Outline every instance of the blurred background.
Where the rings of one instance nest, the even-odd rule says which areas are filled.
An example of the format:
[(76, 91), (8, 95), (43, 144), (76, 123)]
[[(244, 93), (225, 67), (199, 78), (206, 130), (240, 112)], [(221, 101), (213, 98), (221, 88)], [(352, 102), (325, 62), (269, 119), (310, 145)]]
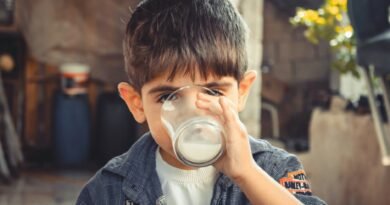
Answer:
[[(390, 196), (386, 188), (390, 185), (390, 132), (388, 122), (390, 107), (388, 92), (389, 80), (387, 76), (390, 62), (389, 0), (248, 0), (231, 0), (250, 27), (250, 37), (248, 45), (249, 67), (261, 73), (261, 80), (257, 81), (245, 111), (241, 113), (241, 118), (252, 136), (266, 139), (273, 144), (297, 155), (301, 159), (311, 183), (314, 194), (331, 204), (339, 205), (376, 204), (390, 204)], [(139, 0), (102, 1), (51, 0), (0, 0), (0, 205), (39, 204), (74, 204), (80, 190), (90, 177), (111, 158), (125, 152), (148, 128), (144, 125), (137, 125), (116, 91), (116, 83), (127, 80), (124, 68), (121, 44), (126, 24)]]

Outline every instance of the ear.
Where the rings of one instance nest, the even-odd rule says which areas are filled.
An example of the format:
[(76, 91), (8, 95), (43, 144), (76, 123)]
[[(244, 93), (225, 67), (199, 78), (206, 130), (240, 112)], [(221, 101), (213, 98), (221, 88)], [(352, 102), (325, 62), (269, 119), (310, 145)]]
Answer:
[(253, 70), (248, 70), (244, 75), (243, 79), (240, 81), (239, 86), (239, 95), (238, 110), (239, 112), (243, 110), (245, 107), (248, 96), (251, 88), (257, 77), (257, 72)]
[(143, 107), (141, 95), (136, 90), (136, 89), (127, 83), (123, 82), (122, 82), (118, 84), (118, 90), (122, 99), (124, 100), (128, 108), (137, 122), (142, 124), (146, 120)]

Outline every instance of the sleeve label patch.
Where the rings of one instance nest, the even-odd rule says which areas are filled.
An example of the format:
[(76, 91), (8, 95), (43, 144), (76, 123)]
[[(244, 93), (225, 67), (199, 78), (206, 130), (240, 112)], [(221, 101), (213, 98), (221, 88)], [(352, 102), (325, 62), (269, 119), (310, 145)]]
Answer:
[(279, 183), (289, 191), (294, 194), (298, 194), (311, 195), (311, 190), (305, 173), (304, 170), (297, 170), (299, 171), (289, 172), (287, 175), (287, 177), (284, 177), (279, 180)]

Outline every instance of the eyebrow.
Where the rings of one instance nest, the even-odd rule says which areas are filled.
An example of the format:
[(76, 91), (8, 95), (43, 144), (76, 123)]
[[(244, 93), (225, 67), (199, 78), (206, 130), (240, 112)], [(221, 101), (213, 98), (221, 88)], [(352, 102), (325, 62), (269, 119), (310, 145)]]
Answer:
[(208, 83), (203, 85), (198, 85), (200, 86), (209, 88), (220, 87), (228, 87), (232, 86), (232, 83), (228, 82), (210, 82), (212, 83)]
[(178, 87), (169, 86), (165, 85), (161, 85), (163, 86), (158, 86), (151, 89), (148, 93), (149, 94), (159, 93), (161, 92), (172, 91), (172, 92), (180, 88)]
[[(149, 94), (151, 94), (163, 92), (168, 92), (168, 91), (172, 92), (180, 88), (181, 87), (177, 87), (165, 85), (162, 85), (155, 87), (151, 89), (148, 93)], [(195, 84), (195, 85), (203, 87), (212, 88), (214, 88), (218, 87), (219, 88), (224, 87), (228, 87), (232, 86), (232, 83), (228, 82), (210, 82), (212, 83), (202, 84)]]

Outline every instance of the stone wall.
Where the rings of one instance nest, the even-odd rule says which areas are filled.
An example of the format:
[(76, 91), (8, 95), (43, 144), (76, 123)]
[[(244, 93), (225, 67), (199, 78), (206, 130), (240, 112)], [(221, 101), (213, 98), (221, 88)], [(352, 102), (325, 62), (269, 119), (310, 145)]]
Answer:
[(318, 45), (314, 45), (308, 42), (304, 37), (302, 28), (295, 28), (289, 23), (289, 16), (274, 7), (271, 0), (266, 0), (264, 3), (264, 62), (269, 65), (270, 73), (287, 84), (296, 84), (315, 81), (327, 81), (330, 74), (330, 57), (329, 48), (325, 42)]

